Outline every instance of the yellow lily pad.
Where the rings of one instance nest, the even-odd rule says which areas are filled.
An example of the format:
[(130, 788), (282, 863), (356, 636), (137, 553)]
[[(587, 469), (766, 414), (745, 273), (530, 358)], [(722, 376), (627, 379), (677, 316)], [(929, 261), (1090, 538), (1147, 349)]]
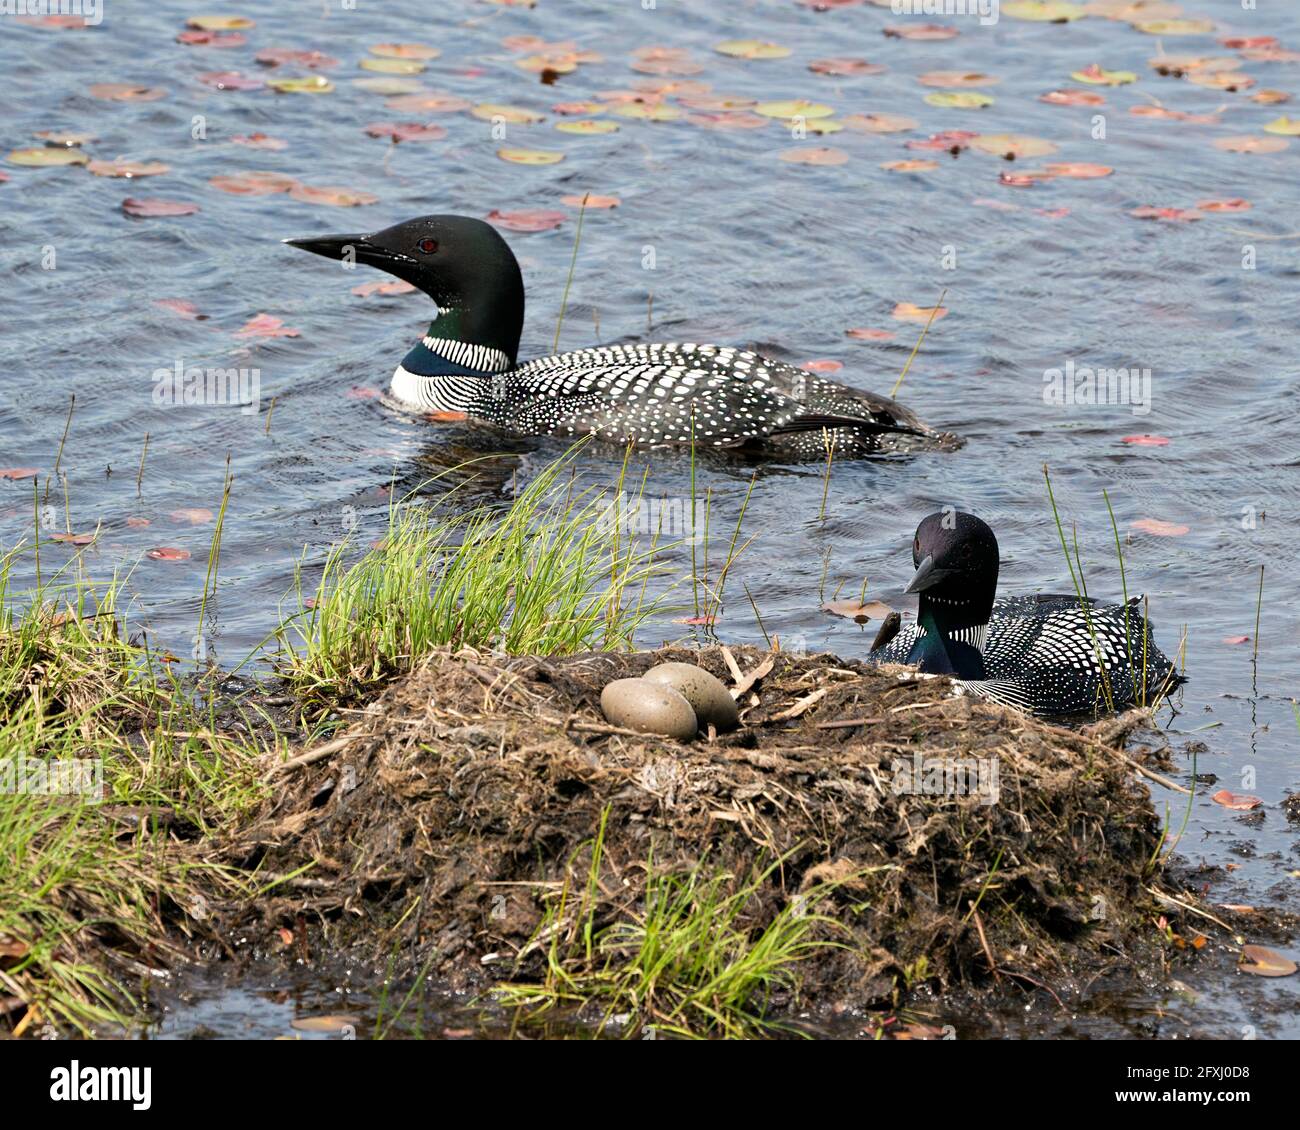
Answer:
[(1077, 81), (1095, 85), (1109, 85), (1113, 86), (1129, 84), (1137, 81), (1137, 75), (1129, 71), (1108, 71), (1095, 64), (1088, 67), (1071, 73), (1071, 77)]
[(473, 107), (470, 112), (472, 116), (480, 120), (491, 121), (498, 118), (510, 124), (532, 124), (545, 120), (545, 115), (535, 111), (523, 108), (500, 104), (483, 103)]
[(1010, 159), (1045, 156), (1058, 153), (1058, 145), (1046, 139), (1023, 135), (1007, 134), (986, 134), (971, 140), (971, 146), (984, 152)]
[(603, 120), (579, 119), (560, 121), (556, 123), (555, 128), (563, 132), (590, 135), (607, 134), (618, 132), (620, 128), (617, 123)]
[(578, 57), (571, 53), (550, 55), (534, 55), (515, 60), (515, 67), (535, 73), (553, 72), (555, 74), (568, 74), (576, 71), (578, 63)]
[(807, 120), (804, 127), (808, 133), (823, 135), (841, 132), (845, 127), (843, 122), (831, 119), (824, 118)]
[(773, 59), (789, 57), (791, 49), (774, 43), (750, 39), (726, 41), (715, 46), (716, 52), (733, 57), (747, 59)]
[(1300, 120), (1292, 120), (1284, 115), (1268, 123), (1263, 127), (1265, 132), (1287, 136), (1300, 136)]
[(335, 88), (331, 81), (320, 75), (312, 75), (308, 77), (275, 79), (268, 80), (267, 85), (281, 93), (296, 93), (319, 94), (332, 92)]
[(780, 119), (790, 119), (798, 117), (809, 119), (825, 118), (834, 115), (834, 107), (806, 100), (786, 100), (760, 103), (754, 107), (754, 112), (766, 117)]
[(193, 29), (208, 31), (230, 31), (247, 30), (255, 27), (255, 20), (236, 16), (200, 16), (187, 19), (187, 25)]
[(365, 58), (359, 61), (359, 68), (384, 74), (401, 75), (412, 75), (420, 73), (426, 69), (424, 63), (418, 60), (394, 58)]
[(438, 49), (421, 44), (409, 43), (376, 44), (369, 48), (370, 53), (379, 57), (402, 59), (431, 60), (439, 57), (441, 53)]
[(1017, 19), (1042, 22), (1067, 22), (1081, 18), (1087, 14), (1082, 6), (1062, 0), (1006, 0), (999, 9), (1002, 13)]
[(1199, 35), (1213, 33), (1214, 23), (1207, 19), (1183, 19), (1173, 18), (1134, 22), (1133, 26), (1138, 30), (1148, 34), (1162, 36)]
[(995, 101), (993, 97), (976, 91), (954, 91), (929, 94), (924, 97), (925, 102), (934, 106), (948, 108), (979, 109), (992, 105)]
[(10, 152), (6, 158), (9, 163), (27, 167), (47, 167), (81, 165), (85, 165), (91, 160), (86, 154), (74, 148), (58, 146), (17, 149)]
[(497, 150), (497, 155), (500, 159), (513, 163), (528, 165), (550, 165), (559, 163), (565, 159), (565, 154), (561, 152), (528, 149), (510, 148)]

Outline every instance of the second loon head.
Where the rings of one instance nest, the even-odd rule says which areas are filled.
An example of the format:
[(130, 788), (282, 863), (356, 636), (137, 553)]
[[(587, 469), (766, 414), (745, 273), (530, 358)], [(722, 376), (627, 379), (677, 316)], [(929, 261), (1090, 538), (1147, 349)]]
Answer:
[(518, 264), (508, 244), (491, 224), (473, 217), (428, 214), (372, 233), (307, 237), (283, 240), (287, 244), (328, 258), (374, 266), (422, 290), (439, 308), (430, 331), (433, 335), (501, 350), (515, 363), (524, 315), (524, 288)]
[(918, 526), (913, 543), (913, 560), (917, 570), (905, 592), (920, 593), (941, 604), (991, 606), (996, 590), (1000, 560), (997, 540), (991, 528), (977, 516), (949, 509), (928, 515)]

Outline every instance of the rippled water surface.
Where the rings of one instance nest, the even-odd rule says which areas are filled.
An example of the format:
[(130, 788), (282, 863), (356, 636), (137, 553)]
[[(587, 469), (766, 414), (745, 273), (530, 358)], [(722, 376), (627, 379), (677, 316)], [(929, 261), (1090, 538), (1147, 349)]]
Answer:
[[(83, 169), (0, 165), (0, 254), (9, 284), (4, 313), (0, 468), (37, 468), (43, 492), (76, 393), (59, 482), (42, 498), (47, 524), (102, 535), (82, 556), (93, 576), (129, 569), (137, 619), (180, 655), (192, 650), (212, 523), (172, 516), (183, 509), (218, 510), (227, 458), (235, 476), (207, 645), (233, 666), (271, 631), (300, 557), (312, 568), (352, 526), (362, 544), (380, 535), (394, 475), (401, 490), (473, 454), (507, 451), (483, 481), (487, 497), (504, 497), (551, 449), (397, 414), (374, 397), (428, 317), (424, 296), (355, 296), (353, 287), (378, 278), (280, 246), (283, 236), (370, 230), (422, 213), (559, 209), (569, 217), (551, 231), (510, 234), (530, 295), (522, 357), (551, 351), (578, 215), (561, 197), (586, 191), (620, 197), (618, 208), (586, 212), (561, 346), (648, 338), (751, 345), (785, 361), (838, 360), (845, 383), (889, 392), (921, 327), (892, 317), (896, 303), (945, 304), (898, 395), (927, 420), (966, 437), (961, 452), (834, 466), (822, 514), (822, 467), (763, 467), (744, 525), (755, 539), (736, 567), (716, 630), (724, 640), (762, 642), (745, 583), (769, 632), (791, 646), (863, 656), (871, 636), (819, 608), (841, 585), (906, 607), (910, 536), (919, 518), (945, 504), (977, 512), (997, 530), (1005, 593), (1070, 588), (1043, 482), (1047, 463), (1063, 518), (1076, 525), (1093, 595), (1120, 595), (1105, 489), (1115, 507), (1130, 591), (1145, 591), (1165, 650), (1184, 647), (1189, 683), (1168, 726), (1175, 749), (1203, 740), (1196, 770), (1266, 802), (1248, 818), (1197, 795), (1179, 851), (1190, 862), (1241, 866), (1209, 877), (1209, 901), (1297, 907), (1298, 839), (1279, 804), (1300, 782), (1297, 694), (1300, 351), (1295, 336), (1300, 141), (1271, 154), (1224, 151), (1216, 139), (1255, 136), (1289, 108), (1250, 100), (1260, 88), (1300, 94), (1295, 61), (1240, 57), (1254, 88), (1229, 92), (1157, 75), (1147, 61), (1165, 52), (1237, 59), (1218, 37), (1267, 35), (1300, 49), (1300, 8), (1187, 2), (1186, 16), (1219, 21), (1213, 34), (1158, 37), (1100, 17), (1066, 24), (950, 18), (960, 35), (938, 42), (883, 36), (885, 26), (927, 22), (864, 3), (821, 13), (791, 2), (603, 4), (543, 0), (534, 10), (463, 1), (214, 5), (257, 20), (240, 47), (183, 46), (174, 37), (205, 5), (107, 0), (99, 27), (61, 30), (0, 17), (0, 119), (6, 153), (47, 129), (91, 134), (89, 156), (165, 162), (168, 173), (141, 179), (97, 177)], [(811, 99), (837, 112), (907, 114), (917, 124), (900, 133), (844, 132), (800, 141), (779, 121), (744, 131), (617, 117), (618, 133), (584, 136), (556, 131), (554, 105), (677, 81), (746, 99)], [(547, 115), (500, 138), (469, 112), (405, 113), (355, 82), (371, 44), (422, 41), (442, 51), (412, 82), (475, 103), (505, 103)], [(1294, 982), (1205, 974), (1176, 1010), (1200, 1030), (1296, 1034)], [(261, 410), (154, 404), (152, 373), (178, 365), (259, 369)], [(1070, 364), (1151, 370), (1151, 408), (1044, 403), (1044, 371)], [(257, 65), (253, 54), (270, 46), (323, 51), (338, 60), (328, 95), (214, 90), (197, 76), (223, 70), (263, 79), (312, 73)], [(377, 203), (346, 209), (279, 195), (230, 195), (208, 182), (255, 169), (375, 195)], [(908, 151), (904, 142), (955, 129), (1051, 139), (1058, 153), (1009, 163), (985, 152)], [(545, 85), (502, 40), (532, 34), (601, 56)], [(977, 111), (930, 105), (918, 77), (932, 71), (984, 72), (993, 104)], [(0, 480), (0, 544), (9, 548), (32, 531), (32, 480)], [(714, 461), (699, 470), (723, 524), (734, 519), (753, 467)], [(699, 73), (659, 76), (631, 70), (636, 48), (684, 48)], [(1253, 207), (1190, 220), (1133, 218), (1130, 210), (1242, 198)], [(446, 138), (392, 147), (363, 128), (381, 121), (436, 121)], [(1050, 160), (1109, 166), (1109, 177), (1000, 184)], [(689, 488), (684, 459), (650, 458), (650, 493), (681, 498)], [(120, 210), (126, 196), (197, 202), (195, 215), (135, 220)], [(716, 43), (746, 37), (789, 47), (786, 58), (738, 59), (714, 52)], [(94, 83), (130, 83), (166, 91), (154, 101), (107, 101), (88, 92)], [(883, 72), (828, 78), (807, 64), (835, 55), (868, 59)], [(536, 167), (499, 160), (503, 145), (564, 152), (564, 162)], [(1129, 86), (1086, 86), (1069, 75), (1092, 64), (1138, 76)], [(839, 165), (790, 163), (783, 152), (825, 144), (847, 156)], [(618, 457), (597, 451), (582, 459), (590, 483), (612, 485)], [(1102, 106), (1046, 104), (1038, 96), (1057, 89), (1097, 91)], [(275, 317), (296, 336), (235, 336), (257, 314)], [(666, 617), (643, 634), (648, 645), (689, 631)], [(1259, 567), (1266, 568), (1257, 665), (1252, 661)], [(231, 143), (258, 132), (287, 142), (278, 152)], [(883, 162), (932, 157), (938, 169), (900, 173)], [(1179, 825), (1185, 799), (1171, 793), (1155, 801)], [(158, 546), (190, 550), (188, 562), (145, 558)], [(1052, 1030), (1009, 1015), (1006, 1034)], [(1133, 524), (1146, 519), (1186, 530), (1157, 536)], [(76, 550), (45, 542), (46, 569)], [(851, 327), (890, 331), (892, 340), (847, 337)], [(1194, 120), (1129, 112), (1159, 104)], [(1149, 433), (1169, 440), (1155, 447), (1123, 441)]]

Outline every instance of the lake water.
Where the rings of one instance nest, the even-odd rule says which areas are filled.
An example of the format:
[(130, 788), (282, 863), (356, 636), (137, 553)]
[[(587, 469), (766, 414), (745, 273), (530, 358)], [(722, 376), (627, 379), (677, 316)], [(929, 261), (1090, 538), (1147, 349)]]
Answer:
[[(909, 540), (920, 517), (946, 504), (981, 514), (998, 532), (1004, 593), (1070, 590), (1043, 480), (1046, 463), (1064, 519), (1076, 524), (1091, 593), (1116, 598), (1121, 590), (1104, 490), (1115, 507), (1130, 591), (1146, 593), (1162, 647), (1184, 651), (1190, 682), (1165, 720), (1174, 749), (1203, 740), (1196, 770), (1265, 800), (1261, 816), (1228, 811), (1199, 790), (1178, 852), (1191, 864), (1239, 865), (1206, 878), (1208, 901), (1300, 908), (1300, 839), (1279, 805), (1300, 783), (1297, 695), (1300, 352), (1295, 333), (1300, 141), (1275, 152), (1233, 152), (1215, 141), (1280, 138), (1263, 127), (1295, 107), (1251, 100), (1261, 89), (1297, 93), (1300, 8), (1187, 2), (1183, 18), (1217, 20), (1213, 33), (1149, 35), (1122, 21), (1090, 17), (1069, 24), (899, 15), (867, 3), (820, 12), (792, 2), (544, 3), (534, 10), (477, 2), (222, 4), (257, 21), (237, 47), (179, 44), (175, 37), (204, 5), (106, 0), (97, 27), (55, 29), (0, 16), (0, 110), (6, 151), (40, 145), (36, 131), (90, 133), (89, 157), (165, 163), (165, 174), (125, 179), (0, 161), (0, 258), (10, 285), (3, 322), (0, 467), (53, 471), (71, 394), (77, 399), (59, 469), (67, 476), (41, 499), (47, 530), (102, 531), (82, 558), (93, 577), (129, 570), (134, 618), (179, 655), (193, 651), (212, 522), (196, 511), (218, 509), (228, 458), (234, 481), (206, 647), (232, 667), (268, 636), (301, 558), (310, 570), (350, 530), (363, 546), (382, 532), (393, 477), (401, 490), (476, 453), (497, 452), (479, 496), (502, 499), (554, 449), (397, 414), (374, 396), (429, 318), (423, 295), (357, 296), (352, 288), (384, 278), (281, 247), (281, 237), (376, 229), (421, 213), (561, 210), (568, 218), (550, 231), (506, 234), (522, 264), (530, 301), (521, 358), (551, 351), (578, 215), (561, 197), (589, 192), (620, 197), (618, 208), (587, 211), (560, 346), (645, 338), (750, 345), (781, 359), (842, 361), (837, 380), (888, 393), (922, 328), (892, 315), (897, 304), (944, 305), (898, 395), (928, 421), (965, 437), (962, 451), (834, 466), (823, 512), (823, 467), (763, 467), (744, 524), (753, 542), (735, 567), (716, 632), (725, 641), (762, 642), (742, 581), (782, 644), (862, 657), (873, 632), (820, 611), (838, 587), (908, 608)], [(583, 136), (556, 130), (553, 106), (666, 82), (709, 84), (708, 95), (812, 101), (851, 114), (906, 114), (914, 128), (796, 138), (780, 119), (752, 129), (709, 129), (670, 92), (675, 121), (597, 115), (620, 130)], [(1197, 999), (1168, 1001), (1169, 1029), (1296, 1036), (1295, 985), (1214, 972), (1208, 963), (1186, 978)], [(400, 111), (354, 80), (391, 77), (358, 68), (373, 44), (423, 42), (441, 51), (411, 82), (463, 100), (536, 110), (545, 120), (494, 128), (465, 110)], [(156, 404), (154, 372), (179, 366), (256, 369), (261, 408)], [(1045, 403), (1045, 373), (1087, 367), (1150, 370), (1141, 404)], [(337, 208), (292, 194), (236, 195), (209, 184), (256, 169), (376, 196), (375, 204)], [(991, 153), (904, 148), (944, 129), (1051, 140), (1057, 152), (1008, 162)], [(1155, 73), (1148, 61), (1164, 52), (1236, 60), (1255, 85), (1232, 91)], [(733, 521), (754, 467), (715, 461), (699, 468), (720, 528)], [(569, 42), (602, 57), (543, 84), (514, 36)], [(326, 74), (337, 89), (317, 94), (215, 89), (198, 76), (228, 70), (259, 80)], [(32, 531), (32, 481), (0, 479), (0, 546), (10, 547)], [(994, 101), (980, 110), (933, 105), (919, 76), (958, 71)], [(649, 494), (681, 499), (690, 490), (684, 458), (649, 458)], [(436, 122), (446, 138), (392, 145), (364, 131), (375, 121)], [(325, 70), (259, 66), (253, 55), (273, 47), (322, 51), (339, 61)], [(120, 207), (127, 196), (197, 203), (194, 215), (132, 219)], [(1000, 183), (1053, 162), (1110, 167), (1111, 175)], [(1086, 1031), (1130, 1034), (1125, 1008), (1148, 1024), (1156, 998), (1113, 1007)], [(1245, 199), (1251, 208), (1140, 220), (1130, 212)], [(790, 49), (783, 58), (735, 58), (713, 48), (749, 38)], [(620, 458), (600, 451), (582, 457), (585, 481), (611, 486)], [(881, 66), (879, 73), (815, 74), (808, 63), (846, 55)], [(503, 146), (564, 152), (562, 163), (532, 166), (499, 159)], [(936, 22), (960, 31), (945, 41), (885, 36), (882, 30)], [(1137, 76), (1126, 86), (1090, 85), (1070, 77), (1092, 65)], [(93, 96), (101, 82), (164, 90), (156, 101)], [(794, 163), (782, 153), (825, 145), (845, 155), (841, 164)], [(1052, 90), (1093, 91), (1104, 104), (1050, 104), (1039, 97)], [(1005, 1034), (1053, 1031), (1011, 1005)], [(296, 336), (237, 336), (260, 313)], [(646, 645), (689, 632), (667, 616), (643, 634)], [(1233, 50), (1218, 40), (1274, 35), (1282, 46)], [(1259, 567), (1266, 568), (1257, 665), (1253, 659)], [(231, 142), (260, 133), (288, 143), (274, 152)], [(1186, 801), (1173, 793), (1155, 801), (1178, 827)], [(927, 158), (939, 167), (910, 173), (881, 165)], [(186, 562), (147, 558), (158, 547), (189, 550)], [(44, 566), (77, 550), (49, 542)]]

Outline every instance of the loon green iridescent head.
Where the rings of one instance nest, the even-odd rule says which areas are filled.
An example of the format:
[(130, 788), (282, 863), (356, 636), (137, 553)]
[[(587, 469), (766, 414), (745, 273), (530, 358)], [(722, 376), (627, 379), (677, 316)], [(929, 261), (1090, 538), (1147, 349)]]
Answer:
[(991, 605), (995, 594), (1000, 563), (998, 544), (992, 529), (976, 516), (951, 509), (928, 515), (918, 526), (913, 543), (913, 561), (917, 571), (905, 592), (910, 593), (926, 593), (942, 602), (961, 603), (972, 601), (978, 605)]
[(524, 288), (518, 264), (510, 247), (494, 227), (485, 221), (457, 215), (428, 215), (367, 234), (333, 235), (285, 239), (284, 243), (332, 259), (376, 267), (420, 289), (439, 307), (430, 333), (471, 344), (484, 346), (504, 352), (512, 365), (516, 362), (524, 311)]

